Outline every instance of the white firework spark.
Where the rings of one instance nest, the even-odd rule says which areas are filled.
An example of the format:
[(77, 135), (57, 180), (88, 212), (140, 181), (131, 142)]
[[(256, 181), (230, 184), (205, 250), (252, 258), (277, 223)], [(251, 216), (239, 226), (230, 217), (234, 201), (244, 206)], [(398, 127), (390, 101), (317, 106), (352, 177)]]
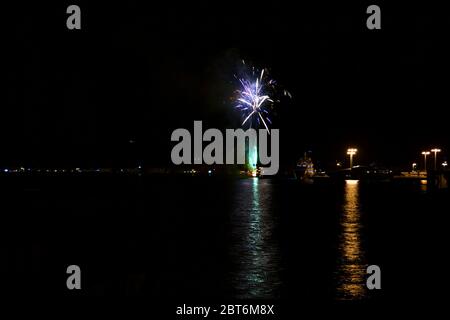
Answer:
[(275, 81), (267, 78), (265, 68), (260, 73), (258, 77), (254, 76), (255, 72), (253, 69), (253, 79), (240, 78), (238, 79), (241, 85), (241, 89), (237, 90), (238, 95), (236, 108), (243, 112), (245, 118), (242, 124), (243, 126), (246, 122), (250, 122), (250, 127), (253, 118), (255, 118), (257, 122), (261, 121), (269, 134), (271, 134), (267, 123), (271, 124), (271, 121), (269, 117), (270, 110), (274, 104), (274, 100), (270, 97), (270, 92), (274, 90)]

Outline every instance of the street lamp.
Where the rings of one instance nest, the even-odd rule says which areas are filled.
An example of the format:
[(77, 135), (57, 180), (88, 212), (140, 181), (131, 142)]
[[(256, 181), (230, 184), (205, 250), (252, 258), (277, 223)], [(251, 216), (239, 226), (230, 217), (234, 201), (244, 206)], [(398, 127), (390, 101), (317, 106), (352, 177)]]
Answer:
[(429, 151), (424, 151), (423, 150), (422, 155), (424, 155), (424, 169), (426, 173), (427, 171), (427, 155), (431, 154), (430, 153)]
[(347, 151), (347, 155), (351, 156), (350, 157), (350, 170), (352, 169), (353, 165), (353, 155), (354, 155), (357, 153), (357, 149), (355, 148), (349, 148)]
[(441, 150), (437, 148), (435, 148), (430, 151), (434, 153), (434, 170), (438, 169), (437, 168), (437, 153), (440, 152), (441, 152)]

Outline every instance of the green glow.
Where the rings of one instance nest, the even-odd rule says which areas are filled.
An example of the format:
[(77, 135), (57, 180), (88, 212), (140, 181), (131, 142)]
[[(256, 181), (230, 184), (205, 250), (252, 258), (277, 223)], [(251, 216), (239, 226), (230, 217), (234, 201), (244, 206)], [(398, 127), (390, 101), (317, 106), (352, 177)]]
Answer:
[(251, 175), (256, 174), (257, 167), (258, 155), (257, 146), (252, 147), (254, 148), (249, 148), (248, 155), (248, 165), (249, 171), (253, 174)]

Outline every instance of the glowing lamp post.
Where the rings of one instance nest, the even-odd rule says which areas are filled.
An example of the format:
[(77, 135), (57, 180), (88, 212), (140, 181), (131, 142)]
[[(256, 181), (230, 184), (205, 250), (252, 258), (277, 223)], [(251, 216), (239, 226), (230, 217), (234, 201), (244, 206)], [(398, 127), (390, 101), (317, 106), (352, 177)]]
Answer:
[(353, 156), (357, 153), (357, 149), (355, 148), (349, 148), (347, 151), (347, 155), (351, 156), (350, 157), (350, 170), (352, 170), (353, 164)]
[(441, 152), (441, 150), (437, 148), (435, 148), (430, 151), (434, 153), (434, 170), (438, 169), (437, 168), (437, 153), (440, 152)]
[(424, 169), (426, 173), (427, 171), (427, 156), (431, 153), (428, 151), (424, 151), (423, 150), (422, 155), (424, 155)]

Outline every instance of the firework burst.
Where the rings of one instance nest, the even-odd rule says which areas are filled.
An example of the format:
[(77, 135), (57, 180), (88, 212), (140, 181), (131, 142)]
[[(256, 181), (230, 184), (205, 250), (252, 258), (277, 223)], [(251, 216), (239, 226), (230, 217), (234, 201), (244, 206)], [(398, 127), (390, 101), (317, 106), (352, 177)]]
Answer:
[(238, 78), (240, 85), (240, 89), (237, 90), (237, 97), (236, 99), (237, 103), (236, 108), (242, 112), (244, 119), (241, 125), (245, 125), (248, 121), (252, 127), (252, 122), (256, 121), (258, 125), (262, 123), (270, 135), (270, 131), (268, 125), (272, 123), (269, 116), (270, 112), (274, 105), (274, 101), (271, 96), (272, 93), (275, 89), (275, 81), (268, 78), (266, 69), (262, 69), (260, 73), (253, 69), (252, 76), (249, 78)]
[[(240, 84), (240, 89), (237, 90), (236, 107), (242, 114), (244, 119), (242, 125), (249, 123), (251, 128), (254, 121), (258, 127), (262, 123), (269, 134), (270, 134), (269, 126), (272, 122), (270, 118), (270, 114), (276, 101), (273, 97), (276, 93), (276, 82), (268, 77), (268, 73), (266, 69), (259, 71), (252, 68), (251, 77), (237, 78)], [(287, 91), (284, 91), (286, 96)]]

